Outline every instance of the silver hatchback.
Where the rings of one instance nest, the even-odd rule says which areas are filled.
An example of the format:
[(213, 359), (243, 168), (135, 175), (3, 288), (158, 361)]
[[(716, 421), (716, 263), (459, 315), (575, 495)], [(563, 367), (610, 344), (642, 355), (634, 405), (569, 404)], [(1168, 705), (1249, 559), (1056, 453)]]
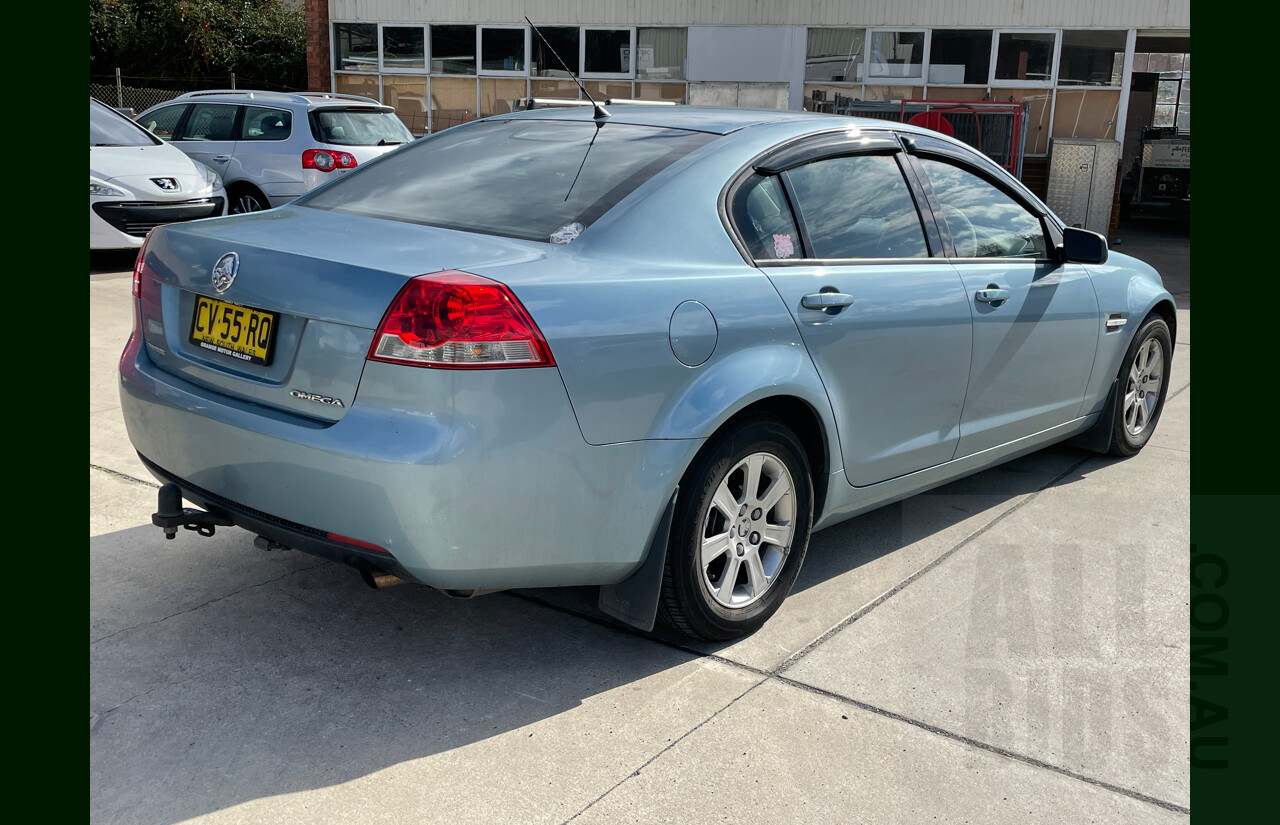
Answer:
[(187, 93), (143, 112), (135, 120), (155, 135), (218, 172), (225, 183), (232, 213), (254, 212), (285, 204), (327, 181), (414, 139), (392, 108), (367, 97), (325, 93), (285, 93), (244, 90), (213, 90)]

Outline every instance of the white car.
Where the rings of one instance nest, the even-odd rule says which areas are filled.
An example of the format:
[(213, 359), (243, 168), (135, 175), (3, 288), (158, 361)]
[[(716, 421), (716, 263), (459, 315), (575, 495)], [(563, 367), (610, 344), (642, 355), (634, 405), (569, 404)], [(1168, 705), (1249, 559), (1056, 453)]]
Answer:
[(128, 118), (92, 98), (90, 105), (90, 249), (121, 249), (141, 247), (148, 232), (155, 226), (227, 214), (227, 200), (222, 181), (216, 172), (154, 136)]

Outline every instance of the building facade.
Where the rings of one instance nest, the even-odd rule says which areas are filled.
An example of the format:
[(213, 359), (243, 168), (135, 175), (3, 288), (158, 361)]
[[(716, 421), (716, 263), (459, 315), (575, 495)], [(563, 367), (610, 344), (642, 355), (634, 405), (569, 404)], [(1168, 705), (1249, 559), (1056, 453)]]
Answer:
[(1052, 138), (1079, 138), (1122, 142), (1125, 168), (1137, 157), (1142, 126), (1159, 126), (1190, 133), (1190, 0), (1084, 0), (1069, 5), (1058, 0), (813, 0), (809, 2), (734, 2), (730, 0), (596, 0), (590, 4), (565, 0), (307, 0), (309, 87), (368, 96), (393, 106), (413, 132), (423, 134), (508, 110), (523, 98), (580, 98), (575, 73), (593, 97), (860, 113), (870, 105), (890, 109), (899, 101), (986, 101), (1021, 104), (1025, 125), (1019, 168), (1033, 189), (1042, 188)]

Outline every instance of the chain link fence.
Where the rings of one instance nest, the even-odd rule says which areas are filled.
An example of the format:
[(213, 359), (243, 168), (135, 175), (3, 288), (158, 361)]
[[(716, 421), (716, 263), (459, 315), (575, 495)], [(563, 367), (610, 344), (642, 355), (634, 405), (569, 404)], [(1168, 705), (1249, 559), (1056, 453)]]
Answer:
[(301, 91), (292, 88), (243, 77), (239, 78), (234, 74), (224, 77), (203, 78), (198, 80), (177, 78), (124, 76), (118, 73), (113, 76), (90, 76), (90, 96), (114, 108), (129, 109), (137, 113), (191, 91), (211, 89), (231, 89), (240, 88), (279, 91)]

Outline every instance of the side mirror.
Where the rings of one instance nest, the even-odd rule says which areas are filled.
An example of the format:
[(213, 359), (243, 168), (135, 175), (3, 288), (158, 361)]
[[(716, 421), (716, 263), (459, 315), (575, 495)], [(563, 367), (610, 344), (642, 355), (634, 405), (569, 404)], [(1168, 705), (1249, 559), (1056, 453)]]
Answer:
[(1073, 227), (1064, 227), (1063, 232), (1062, 254), (1065, 261), (1088, 264), (1100, 264), (1105, 263), (1108, 257), (1108, 246), (1105, 237), (1095, 232)]

